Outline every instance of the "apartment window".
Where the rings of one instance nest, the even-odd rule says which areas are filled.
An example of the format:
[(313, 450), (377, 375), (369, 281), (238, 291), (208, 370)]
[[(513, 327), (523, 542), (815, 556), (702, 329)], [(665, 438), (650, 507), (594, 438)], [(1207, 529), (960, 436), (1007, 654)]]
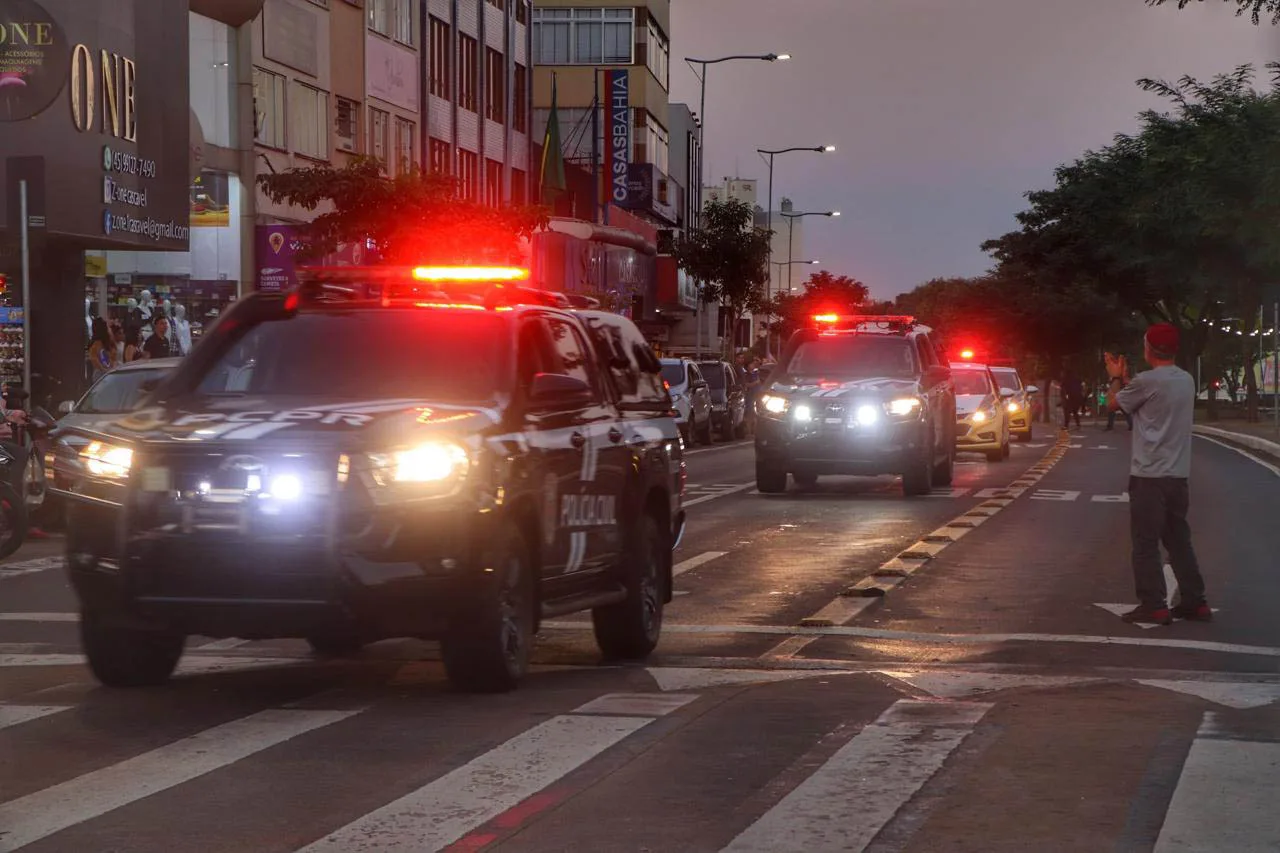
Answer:
[(533, 9), (535, 63), (547, 65), (590, 64), (624, 65), (633, 63), (635, 9), (608, 8), (604, 9)]
[(390, 119), (390, 114), (377, 108), (369, 107), (369, 138), (368, 153), (387, 167), (388, 138)]
[(458, 106), (478, 113), (477, 85), (478, 67), (478, 43), (476, 39), (465, 35), (459, 35), (459, 65), (460, 71), (458, 89)]
[(346, 98), (338, 97), (336, 103), (336, 118), (335, 125), (336, 149), (354, 153), (358, 152), (359, 136), (359, 105), (355, 102)]
[(516, 18), (518, 23), (527, 24), (528, 20), (528, 9), (527, 0), (512, 0), (516, 6)]
[(460, 189), (462, 197), (471, 200), (478, 200), (479, 178), (479, 158), (476, 153), (464, 150), (460, 150), (458, 156)]
[(516, 132), (527, 133), (528, 129), (528, 93), (527, 70), (525, 66), (516, 63), (514, 67), (513, 80), (513, 111), (512, 122), (513, 128)]
[(253, 69), (253, 89), (255, 116), (255, 141), (270, 147), (284, 149), (286, 144), (285, 125), (285, 93), (286, 77), (258, 68)]
[(376, 32), (389, 37), (392, 35), (392, 7), (396, 0), (366, 0), (366, 6), (369, 28)]
[(414, 143), (415, 125), (412, 121), (396, 118), (395, 123), (395, 153), (397, 170), (399, 174), (409, 174), (413, 169), (415, 162), (415, 147)]
[(328, 94), (303, 83), (294, 81), (290, 97), (290, 139), (294, 153), (315, 159), (329, 159), (329, 127)]
[(669, 174), (669, 135), (666, 129), (657, 124), (651, 114), (647, 120), (644, 134), (645, 154), (645, 162), (651, 163), (664, 174)]
[(646, 57), (646, 65), (665, 90), (669, 88), (669, 74), (670, 52), (669, 41), (650, 17), (647, 28)]
[(450, 162), (450, 142), (430, 137), (428, 154), (429, 158), (429, 168), (433, 173), (442, 174), (450, 174), (452, 170)]
[(511, 201), (513, 205), (524, 205), (526, 202), (526, 194), (527, 176), (524, 170), (512, 169), (511, 176)]
[(486, 88), (485, 111), (486, 118), (502, 124), (505, 120), (506, 79), (504, 58), (502, 53), (487, 47), (485, 53), (486, 65), (485, 84)]
[(436, 17), (430, 17), (430, 93), (447, 101), (451, 96), (452, 59), (450, 25)]
[(415, 0), (394, 0), (394, 38), (401, 43), (412, 46), (415, 42), (413, 6)]
[(497, 207), (502, 204), (503, 190), (503, 166), (502, 162), (486, 158), (485, 165), (485, 187), (484, 200), (486, 204), (492, 207)]

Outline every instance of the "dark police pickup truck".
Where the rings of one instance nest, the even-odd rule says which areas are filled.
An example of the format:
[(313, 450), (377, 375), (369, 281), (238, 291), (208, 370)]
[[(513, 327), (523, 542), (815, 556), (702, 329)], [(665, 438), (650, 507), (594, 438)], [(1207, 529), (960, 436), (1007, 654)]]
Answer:
[(767, 386), (757, 400), (756, 442), (757, 488), (763, 493), (785, 492), (788, 473), (800, 486), (812, 486), (821, 474), (871, 475), (900, 474), (907, 496), (926, 495), (934, 485), (951, 484), (955, 454), (956, 396), (949, 365), (941, 359), (932, 340), (931, 330), (904, 316), (858, 315), (817, 315), (814, 326), (794, 333)]
[(293, 294), (253, 294), (235, 305), (138, 410), (80, 436), (89, 441), (59, 475), (69, 479), (68, 571), (81, 604), (82, 643), (95, 676), (109, 686), (150, 685), (169, 679), (188, 635), (253, 638), (302, 637), (320, 654), (345, 655), (378, 638), (408, 636), (441, 640), (446, 673), (458, 687), (480, 691), (510, 690), (526, 671), (540, 619), (590, 609), (598, 645), (609, 658), (643, 658), (655, 647), (672, 590), (671, 553), (683, 532), (684, 461), (658, 362), (630, 320), (603, 312), (565, 310), (562, 297), (520, 287), (521, 270), (357, 270), (319, 272)]

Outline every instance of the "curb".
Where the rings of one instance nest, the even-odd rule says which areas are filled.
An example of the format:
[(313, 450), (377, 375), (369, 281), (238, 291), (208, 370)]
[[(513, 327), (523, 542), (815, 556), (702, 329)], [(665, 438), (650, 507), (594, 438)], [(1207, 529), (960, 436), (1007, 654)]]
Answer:
[(1256, 451), (1267, 453), (1280, 459), (1280, 443), (1259, 437), (1251, 435), (1218, 428), (1200, 425), (1193, 425), (1193, 433), (1227, 440)]
[[(855, 583), (838, 593), (834, 600), (817, 612), (798, 621), (799, 627), (832, 627), (845, 624), (880, 602), (893, 590), (905, 584), (914, 573), (926, 566), (947, 547), (985, 523), (1027, 491), (1062, 459), (1071, 440), (1070, 435), (1060, 434), (1052, 448), (1037, 462), (1015, 478), (1012, 485), (994, 491), (994, 496), (937, 529), (925, 535)], [(815, 638), (791, 637), (761, 656), (761, 660), (793, 657)]]

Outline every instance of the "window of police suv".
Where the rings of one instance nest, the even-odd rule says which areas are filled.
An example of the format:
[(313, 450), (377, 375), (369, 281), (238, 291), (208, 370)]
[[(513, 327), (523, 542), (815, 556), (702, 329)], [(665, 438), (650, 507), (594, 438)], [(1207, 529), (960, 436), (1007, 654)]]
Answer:
[(662, 366), (639, 331), (631, 325), (605, 321), (589, 316), (585, 324), (600, 361), (601, 372), (607, 376), (622, 408), (666, 410), (668, 395), (663, 385)]
[(502, 317), (490, 312), (381, 309), (300, 313), (290, 318), (263, 322), (225, 343), (224, 350), (199, 381), (194, 393), (201, 395), (248, 394), (266, 396), (312, 396), (330, 398), (410, 398), (459, 403), (489, 400), (508, 383), (504, 374), (508, 361), (508, 326)]
[(783, 373), (794, 378), (859, 379), (883, 377), (890, 378), (910, 378), (915, 376), (917, 368), (912, 345), (907, 339), (895, 336), (851, 334), (847, 335), (825, 335), (800, 341), (783, 367)]
[(88, 391), (74, 410), (79, 414), (117, 414), (132, 411), (137, 405), (143, 396), (170, 368), (157, 368), (151, 369), (136, 369), (112, 372), (105, 375)]

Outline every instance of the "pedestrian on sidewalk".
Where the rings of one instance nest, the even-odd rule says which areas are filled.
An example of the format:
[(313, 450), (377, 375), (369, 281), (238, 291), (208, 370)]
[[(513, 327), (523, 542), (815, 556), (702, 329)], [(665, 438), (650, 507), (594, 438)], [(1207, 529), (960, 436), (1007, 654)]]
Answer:
[[(1133, 421), (1133, 433), (1129, 488), (1132, 544), (1131, 559), (1139, 605), (1121, 617), (1128, 623), (1169, 624), (1173, 617), (1203, 621), (1212, 619), (1187, 520), (1195, 390), (1194, 378), (1173, 363), (1179, 346), (1179, 330), (1168, 323), (1150, 326), (1144, 337), (1144, 357), (1152, 369), (1130, 378), (1126, 358), (1106, 352), (1106, 366), (1110, 381), (1106, 404), (1110, 412), (1120, 411)], [(1180, 602), (1170, 610), (1160, 550), (1163, 543), (1179, 588)]]

